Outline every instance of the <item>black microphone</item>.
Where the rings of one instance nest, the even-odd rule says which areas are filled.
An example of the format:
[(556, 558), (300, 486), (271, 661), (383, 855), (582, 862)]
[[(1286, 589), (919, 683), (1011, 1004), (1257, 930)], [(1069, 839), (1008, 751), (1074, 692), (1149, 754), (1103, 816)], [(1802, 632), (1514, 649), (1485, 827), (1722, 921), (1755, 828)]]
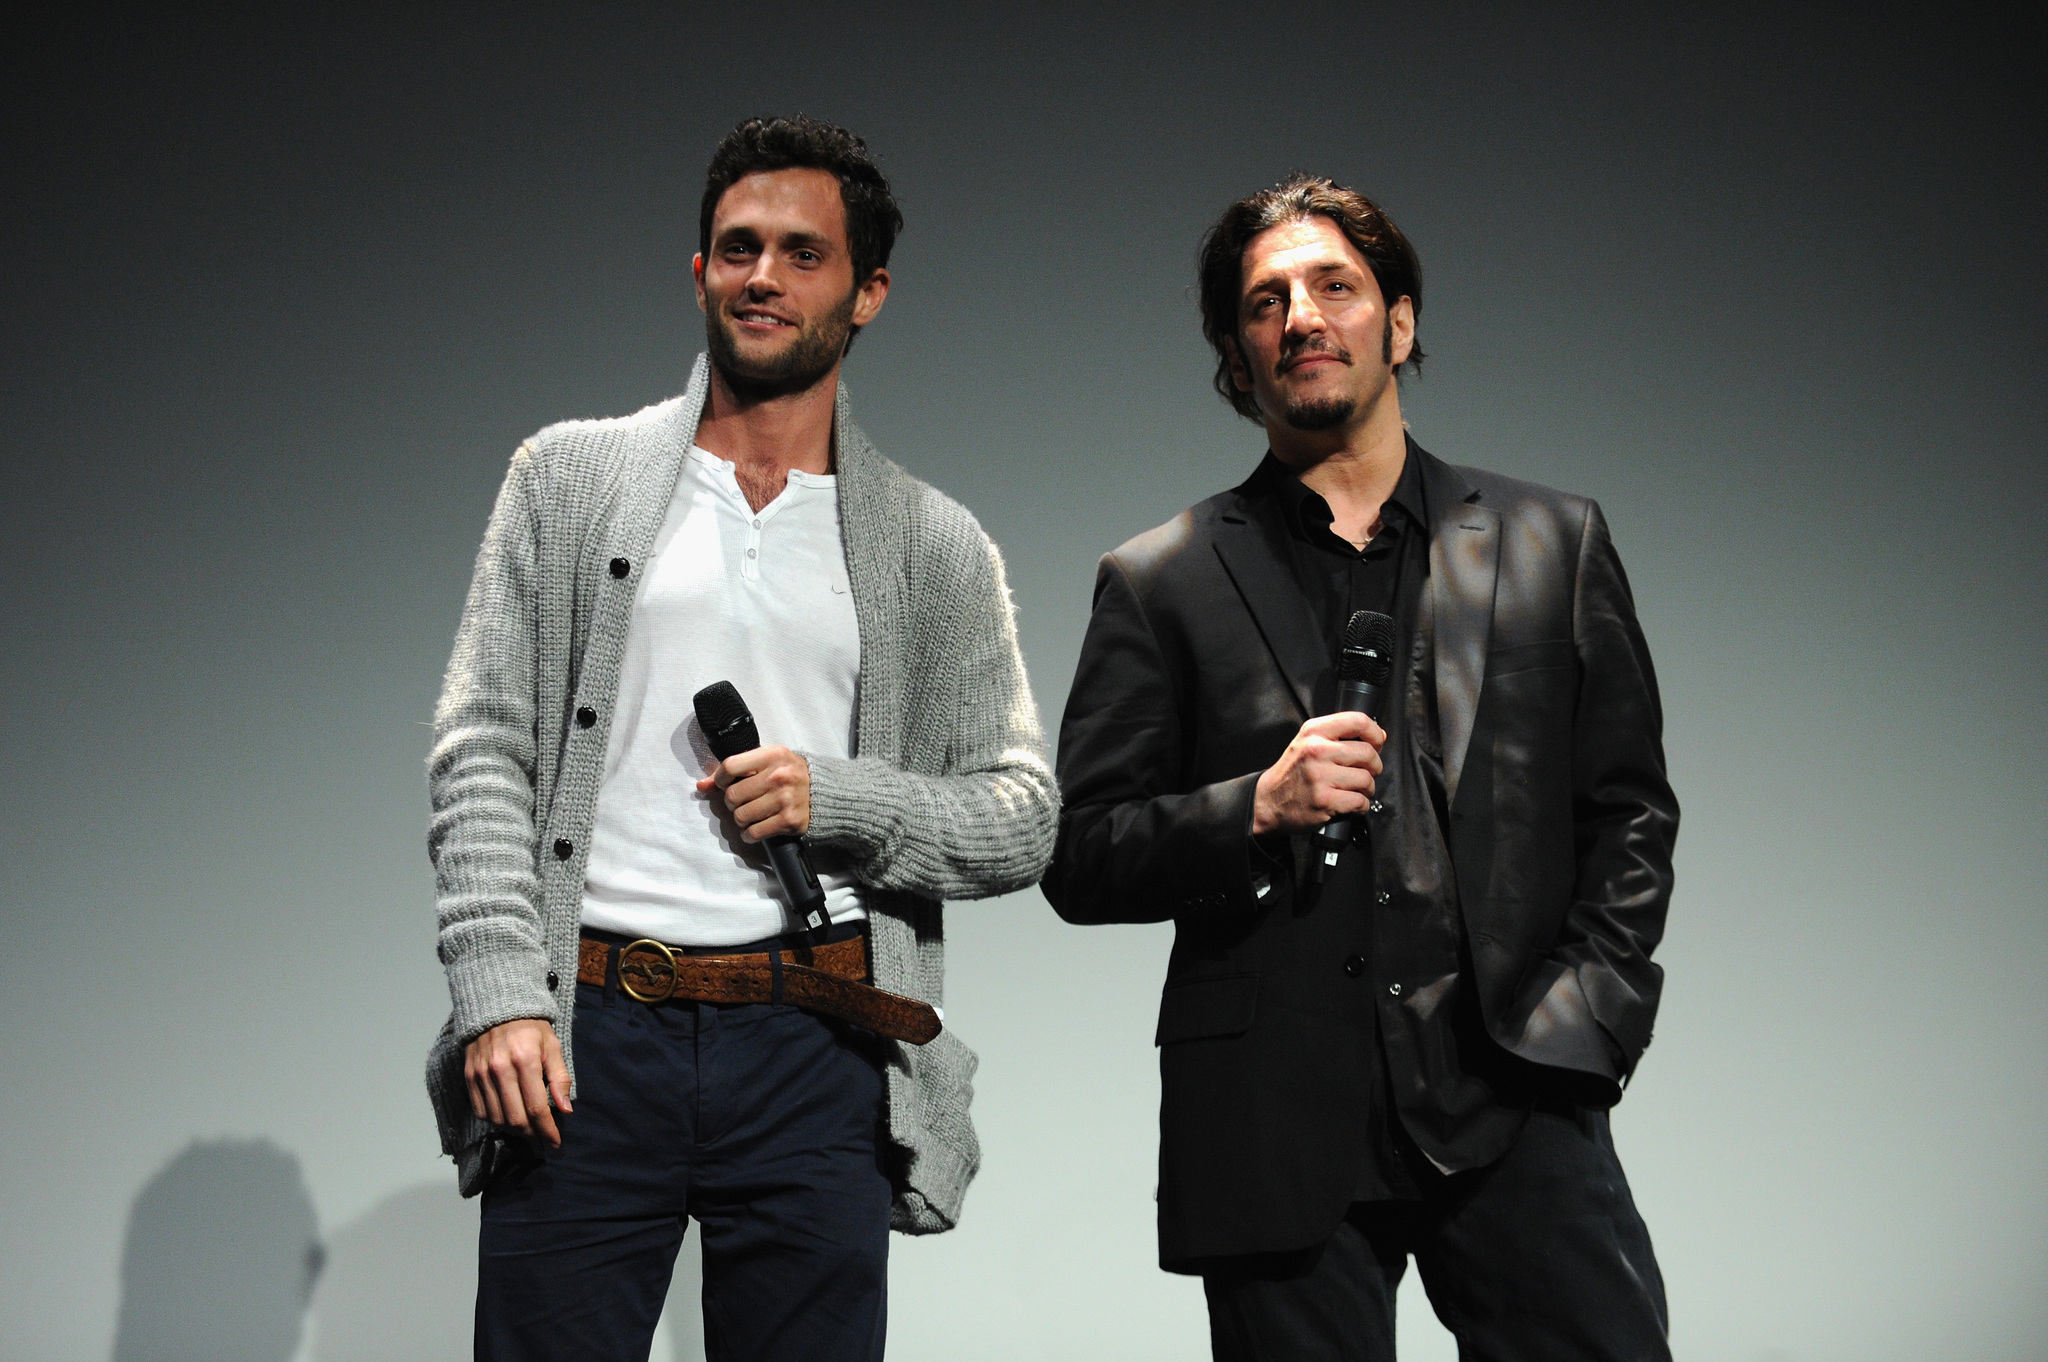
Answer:
[[(694, 697), (695, 713), (712, 751), (721, 761), (761, 746), (755, 721), (744, 699), (729, 681), (719, 681), (698, 691)], [(780, 886), (807, 929), (813, 933), (823, 933), (829, 924), (825, 895), (800, 835), (781, 834), (762, 841)]]
[[(1336, 662), (1338, 686), (1336, 712), (1359, 711), (1373, 718), (1381, 692), (1391, 673), (1395, 640), (1393, 619), (1382, 612), (1359, 610), (1350, 616)], [(1313, 855), (1310, 868), (1311, 881), (1321, 882), (1336, 864), (1344, 847), (1352, 841), (1362, 822), (1356, 815), (1331, 819), (1312, 834)]]

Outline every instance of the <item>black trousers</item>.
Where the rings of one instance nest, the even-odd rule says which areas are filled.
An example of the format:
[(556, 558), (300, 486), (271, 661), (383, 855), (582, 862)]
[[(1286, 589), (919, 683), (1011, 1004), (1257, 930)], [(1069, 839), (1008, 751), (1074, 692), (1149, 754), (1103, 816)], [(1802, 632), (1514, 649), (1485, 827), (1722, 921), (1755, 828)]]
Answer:
[(1664, 1286), (1648, 1237), (1614, 1153), (1606, 1113), (1555, 1106), (1535, 1110), (1506, 1156), (1485, 1169), (1449, 1176), (1424, 1173), (1422, 1201), (1357, 1203), (1328, 1243), (1312, 1250), (1225, 1260), (1204, 1274), (1214, 1357), (1220, 1362), (1392, 1362), (1396, 1290), (1412, 1253), (1437, 1316), (1458, 1340), (1460, 1362), (1669, 1362)]
[(560, 1117), (563, 1148), (483, 1193), (474, 1355), (492, 1362), (646, 1362), (688, 1218), (698, 1221), (702, 1238), (704, 1334), (709, 1362), (876, 1362), (883, 1357), (891, 1186), (880, 1160), (884, 1088), (872, 1038), (784, 1006), (643, 1005), (618, 992), (578, 984), (575, 1029), (578, 1088), (574, 1114)]

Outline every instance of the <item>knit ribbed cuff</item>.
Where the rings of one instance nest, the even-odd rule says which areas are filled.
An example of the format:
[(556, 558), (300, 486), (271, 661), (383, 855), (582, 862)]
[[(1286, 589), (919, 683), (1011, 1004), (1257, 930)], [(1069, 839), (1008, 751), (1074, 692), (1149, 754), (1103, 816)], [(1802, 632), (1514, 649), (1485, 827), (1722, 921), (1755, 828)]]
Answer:
[(538, 949), (511, 951), (500, 950), (459, 959), (447, 965), (446, 972), (453, 1006), (452, 1023), (457, 1043), (464, 1046), (492, 1027), (515, 1019), (542, 1019), (552, 1024), (558, 1019), (554, 997), (545, 987), (549, 961)]
[(899, 839), (906, 813), (901, 800), (862, 776), (860, 759), (824, 756), (803, 752), (811, 774), (810, 821), (805, 837), (816, 844), (851, 848), (859, 859), (873, 856)]

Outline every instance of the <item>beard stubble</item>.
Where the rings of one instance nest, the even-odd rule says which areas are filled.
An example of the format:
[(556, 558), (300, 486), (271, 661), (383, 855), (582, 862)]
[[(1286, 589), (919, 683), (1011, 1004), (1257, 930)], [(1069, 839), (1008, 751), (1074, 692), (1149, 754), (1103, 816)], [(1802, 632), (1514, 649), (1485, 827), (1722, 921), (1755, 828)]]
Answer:
[(822, 318), (802, 324), (793, 340), (779, 352), (761, 359), (751, 359), (740, 352), (722, 303), (706, 312), (706, 336), (712, 362), (735, 395), (747, 402), (766, 400), (807, 390), (826, 376), (843, 355), (853, 328), (851, 321), (858, 294), (857, 288)]

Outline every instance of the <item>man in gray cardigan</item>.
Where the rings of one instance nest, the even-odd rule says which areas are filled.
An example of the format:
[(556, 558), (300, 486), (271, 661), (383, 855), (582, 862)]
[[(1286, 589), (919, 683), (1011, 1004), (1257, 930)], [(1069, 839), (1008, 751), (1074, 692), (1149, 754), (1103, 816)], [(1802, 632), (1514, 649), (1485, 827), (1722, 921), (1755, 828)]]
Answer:
[[(880, 456), (851, 421), (837, 375), (854, 336), (882, 307), (900, 214), (860, 139), (802, 118), (748, 121), (722, 141), (710, 167), (694, 267), (710, 345), (682, 396), (623, 419), (553, 425), (518, 448), (488, 527), (438, 709), (430, 772), (439, 938), (454, 1007), (428, 1059), (428, 1086), (464, 1195), (484, 1195), (476, 1332), (479, 1358), (645, 1358), (687, 1219), (704, 1234), (706, 1342), (713, 1358), (880, 1358), (884, 1341), (887, 1235), (951, 1229), (980, 1155), (968, 1113), (975, 1055), (941, 1027), (944, 899), (998, 894), (1034, 883), (1050, 859), (1058, 797), (1020, 656), (1000, 555), (967, 511)], [(815, 861), (829, 924), (802, 934), (760, 844), (801, 834)], [(690, 697), (724, 679), (751, 700), (761, 743), (736, 752), (699, 727)]]

